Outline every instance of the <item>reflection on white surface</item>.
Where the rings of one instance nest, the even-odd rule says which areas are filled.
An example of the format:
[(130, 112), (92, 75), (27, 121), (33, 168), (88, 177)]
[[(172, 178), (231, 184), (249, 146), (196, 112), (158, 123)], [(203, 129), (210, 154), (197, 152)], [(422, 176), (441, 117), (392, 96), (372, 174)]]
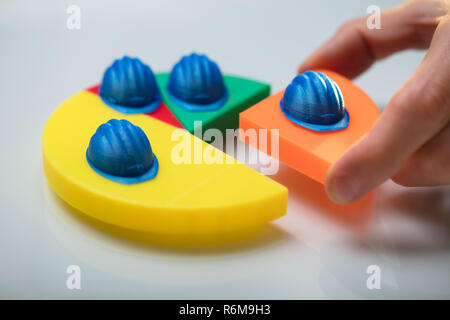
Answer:
[[(188, 297), (192, 295), (205, 298), (211, 297), (198, 295), (194, 292), (183, 293), (183, 287), (195, 288), (200, 287), (211, 288), (211, 296), (224, 294), (215, 290), (228, 283), (246, 282), (250, 279), (270, 280), (267, 275), (277, 270), (281, 274), (285, 261), (271, 258), (274, 253), (284, 255), (285, 247), (291, 241), (289, 236), (275, 226), (269, 226), (262, 230), (258, 230), (249, 235), (242, 235), (237, 239), (223, 239), (208, 237), (207, 242), (199, 236), (198, 241), (179, 238), (174, 243), (173, 238), (125, 230), (96, 221), (69, 207), (58, 198), (49, 187), (45, 185), (47, 207), (45, 211), (48, 224), (56, 240), (68, 251), (91, 268), (99, 269), (105, 275), (138, 282), (142, 285), (149, 287), (149, 296), (155, 298), (161, 297), (154, 288), (171, 286), (177, 289), (171, 293), (173, 297)], [(190, 244), (185, 246), (184, 242), (189, 240)]]
[[(445, 297), (448, 293), (448, 286), (442, 285), (442, 281), (448, 281), (446, 269), (431, 263), (427, 279), (434, 288), (427, 293), (417, 283), (423, 284), (424, 280), (417, 276), (428, 270), (420, 270), (420, 265), (427, 266), (426, 257), (436, 251), (441, 258), (449, 259), (449, 239), (448, 218), (444, 215), (450, 211), (446, 199), (448, 188), (433, 188), (420, 191), (398, 187), (391, 183), (384, 184), (379, 193), (377, 208), (378, 218), (373, 221), (374, 199), (370, 198), (364, 203), (350, 208), (334, 205), (321, 195), (319, 190), (322, 186), (283, 165), (275, 179), (288, 185), (295, 180), (297, 188), (290, 188), (288, 216), (263, 229), (247, 235), (229, 239), (200, 239), (187, 243), (181, 238), (174, 243), (173, 239), (125, 230), (96, 221), (71, 208), (61, 201), (44, 182), (46, 205), (45, 216), (53, 236), (66, 250), (84, 264), (83, 269), (98, 269), (104, 277), (123, 280), (132, 289), (135, 282), (148, 290), (145, 295), (124, 294), (112, 295), (101, 290), (100, 296), (112, 297), (183, 298), (189, 297), (202, 298), (247, 298), (251, 297), (272, 298), (330, 297), (335, 298), (390, 298), (413, 297)], [(367, 267), (374, 264), (382, 270), (381, 290), (367, 290)], [(340, 219), (338, 215), (347, 213), (365, 215), (367, 219)], [(424, 205), (423, 197), (434, 204), (433, 218), (425, 215), (430, 209)], [(406, 212), (418, 216), (420, 220), (399, 218)], [(399, 247), (404, 242), (411, 244), (408, 248)], [(404, 262), (410, 260), (404, 271)], [(174, 288), (169, 292), (163, 293), (169, 288)]]

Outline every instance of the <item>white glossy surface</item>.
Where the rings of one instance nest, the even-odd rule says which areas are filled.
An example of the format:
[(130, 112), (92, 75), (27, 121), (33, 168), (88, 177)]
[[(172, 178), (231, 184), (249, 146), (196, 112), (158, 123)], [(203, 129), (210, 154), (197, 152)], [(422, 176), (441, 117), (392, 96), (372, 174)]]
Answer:
[[(406, 189), (388, 182), (379, 189), (374, 218), (372, 208), (367, 206), (354, 209), (361, 218), (358, 225), (342, 218), (343, 210), (327, 201), (320, 186), (283, 165), (274, 179), (289, 187), (288, 214), (255, 236), (235, 244), (181, 250), (154, 244), (156, 240), (148, 237), (137, 241), (127, 240), (128, 233), (96, 223), (75, 212), (60, 201), (50, 189), (43, 175), (41, 156), (41, 133), (46, 120), (54, 109), (67, 97), (100, 80), (103, 70), (114, 58), (127, 54), (139, 56), (156, 70), (168, 70), (181, 55), (194, 50), (207, 53), (219, 62), (223, 71), (264, 80), (272, 84), (273, 93), (286, 85), (294, 74), (299, 63), (346, 19), (363, 14), (372, 1), (227, 1), (219, 3), (205, 0), (187, 3), (183, 1), (86, 1), (62, 2), (10, 1), (0, 3), (0, 71), (1, 160), (0, 210), (0, 298), (350, 298), (394, 298), (431, 297), (450, 298), (450, 187)], [(384, 106), (392, 94), (412, 72), (423, 56), (422, 52), (406, 52), (387, 59), (356, 81), (380, 106)], [(66, 9), (69, 4), (78, 4), (82, 11), (81, 31), (66, 30)], [(82, 290), (66, 289), (66, 266), (78, 264), (82, 272)], [(372, 264), (380, 265), (382, 275), (381, 290), (368, 290), (366, 268)], [(395, 2), (378, 0), (377, 4), (385, 9)]]

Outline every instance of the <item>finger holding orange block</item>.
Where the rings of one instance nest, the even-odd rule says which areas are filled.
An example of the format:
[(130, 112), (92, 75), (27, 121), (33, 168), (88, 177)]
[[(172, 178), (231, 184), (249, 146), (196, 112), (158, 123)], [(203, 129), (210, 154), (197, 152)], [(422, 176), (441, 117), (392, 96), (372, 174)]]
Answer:
[[(253, 141), (246, 139), (242, 131), (240, 139), (254, 147), (259, 149), (259, 142), (258, 129), (279, 129), (279, 160), (294, 169), (323, 184), (328, 170), (343, 154), (347, 150), (367, 133), (380, 115), (380, 111), (370, 97), (348, 79), (334, 72), (325, 70), (317, 70), (317, 72), (309, 71), (296, 77), (287, 88), (269, 97), (241, 113), (239, 121), (240, 128), (244, 130), (255, 129), (258, 139)], [(272, 155), (272, 151), (268, 149), (267, 154)], [(266, 145), (272, 145), (272, 141), (268, 141)]]

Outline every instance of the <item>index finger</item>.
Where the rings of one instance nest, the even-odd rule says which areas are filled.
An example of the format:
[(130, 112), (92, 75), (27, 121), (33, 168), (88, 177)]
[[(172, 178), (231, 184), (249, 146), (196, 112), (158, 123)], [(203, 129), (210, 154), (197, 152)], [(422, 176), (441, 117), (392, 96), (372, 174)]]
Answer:
[(439, 1), (414, 1), (396, 7), (381, 14), (381, 29), (371, 29), (367, 27), (366, 17), (359, 18), (348, 22), (342, 26), (332, 38), (307, 58), (297, 72), (302, 73), (311, 69), (322, 68), (332, 70), (353, 79), (366, 70), (375, 62), (399, 51), (412, 48), (421, 49), (428, 47), (434, 32), (441, 18), (447, 11), (440, 5)]

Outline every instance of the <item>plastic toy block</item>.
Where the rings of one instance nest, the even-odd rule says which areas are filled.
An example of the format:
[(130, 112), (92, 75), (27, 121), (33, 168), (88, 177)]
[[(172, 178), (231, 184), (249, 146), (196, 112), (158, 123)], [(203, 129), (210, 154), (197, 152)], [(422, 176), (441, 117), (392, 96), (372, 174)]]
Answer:
[[(49, 118), (43, 131), (43, 164), (46, 177), (53, 190), (65, 201), (82, 212), (101, 221), (125, 228), (163, 234), (215, 234), (258, 227), (285, 214), (287, 203), (287, 189), (200, 140), (185, 130), (180, 130), (171, 125), (144, 114), (124, 114), (106, 105), (102, 99), (90, 89), (79, 93), (64, 102)], [(174, 159), (181, 145), (180, 141), (189, 142), (187, 154), (193, 154), (200, 147), (204, 154), (211, 151), (222, 158), (224, 163), (177, 163)], [(251, 91), (242, 80), (234, 78), (228, 88), (232, 101), (251, 101), (242, 94)], [(152, 169), (157, 159), (160, 168), (152, 178), (130, 184), (122, 183), (100, 173), (127, 178), (139, 177)], [(245, 85), (242, 91), (233, 94), (234, 87), (240, 83)], [(172, 140), (174, 132), (180, 140)], [(142, 141), (137, 143), (133, 138)], [(110, 119), (126, 119), (121, 121)]]
[[(105, 104), (112, 108), (125, 114), (144, 113), (177, 127), (183, 127), (193, 134), (195, 121), (201, 121), (202, 129), (217, 128), (225, 134), (225, 129), (234, 129), (238, 127), (239, 113), (270, 95), (270, 85), (246, 79), (230, 76), (223, 76), (217, 64), (206, 56), (194, 53), (183, 57), (173, 68), (171, 72), (154, 75), (150, 67), (137, 58), (125, 57), (115, 60), (113, 64), (107, 68), (103, 76), (102, 84), (87, 90), (100, 96)], [(162, 105), (162, 97), (165, 103)]]
[[(240, 114), (240, 128), (244, 130), (251, 129), (256, 129), (257, 141), (249, 139), (241, 132), (240, 139), (256, 148), (261, 149), (271, 155), (272, 151), (262, 149), (259, 140), (259, 129), (279, 129), (279, 150), (278, 157), (280, 161), (320, 183), (324, 183), (327, 171), (343, 154), (347, 150), (367, 133), (379, 116), (379, 110), (370, 97), (348, 79), (334, 72), (323, 70), (319, 70), (337, 84), (342, 94), (344, 106), (349, 116), (348, 126), (334, 131), (319, 131), (310, 129), (295, 122), (286, 115), (286, 110), (282, 110), (283, 105), (282, 99), (290, 99), (289, 94), (285, 95), (285, 90), (280, 91), (255, 105)], [(307, 86), (313, 84), (313, 79), (309, 79), (302, 87), (294, 88), (299, 98), (298, 103), (309, 108), (318, 103), (317, 101), (308, 106), (307, 99), (317, 99), (317, 93), (312, 95)], [(304, 114), (298, 113), (296, 118), (305, 120), (304, 123), (313, 123)], [(335, 89), (328, 85), (324, 84), (328, 89)], [(271, 140), (263, 145), (270, 146)], [(330, 110), (326, 111), (322, 114), (329, 114)], [(299, 81), (294, 79), (292, 85)], [(333, 93), (337, 98), (339, 94)], [(334, 102), (337, 107), (339, 102)], [(299, 113), (303, 107), (299, 107)], [(267, 135), (269, 140), (271, 135)]]
[(144, 113), (147, 115), (164, 122), (169, 124), (178, 128), (183, 128), (183, 126), (169, 109), (164, 102), (162, 102), (159, 107), (154, 111), (150, 113)]
[(225, 129), (234, 129), (238, 127), (239, 121), (239, 113), (270, 95), (270, 85), (255, 81), (228, 75), (223, 76), (224, 83), (227, 90), (227, 98), (223, 105), (216, 109), (205, 111), (191, 111), (182, 107), (174, 101), (167, 89), (170, 77), (170, 73), (161, 73), (156, 75), (157, 82), (161, 91), (164, 102), (180, 122), (187, 131), (194, 133), (194, 121), (202, 121), (202, 126), (203, 130), (211, 128), (216, 128), (220, 130), (225, 134)]
[[(183, 128), (182, 124), (181, 124), (173, 114), (164, 103), (165, 102), (161, 102), (161, 103), (157, 109), (152, 112), (144, 113), (147, 115), (174, 126), (178, 128)], [(99, 95), (99, 91), (100, 85), (96, 85), (85, 90), (89, 92), (90, 92), (94, 94)]]

